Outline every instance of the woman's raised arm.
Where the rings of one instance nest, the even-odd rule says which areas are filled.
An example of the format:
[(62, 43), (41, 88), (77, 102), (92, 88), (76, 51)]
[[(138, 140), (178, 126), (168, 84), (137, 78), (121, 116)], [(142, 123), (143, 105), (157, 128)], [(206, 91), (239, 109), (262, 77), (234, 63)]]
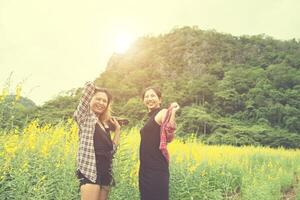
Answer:
[(73, 115), (73, 117), (78, 124), (80, 124), (84, 122), (88, 113), (89, 113), (89, 104), (93, 96), (95, 90), (95, 86), (93, 82), (87, 82), (83, 90), (81, 98), (76, 110), (75, 111)]

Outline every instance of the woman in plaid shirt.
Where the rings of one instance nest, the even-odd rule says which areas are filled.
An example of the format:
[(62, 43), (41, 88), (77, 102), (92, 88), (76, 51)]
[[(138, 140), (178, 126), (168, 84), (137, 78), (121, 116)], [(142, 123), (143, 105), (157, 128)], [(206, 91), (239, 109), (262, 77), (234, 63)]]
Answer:
[[(74, 114), (74, 118), (78, 125), (79, 129), (79, 143), (77, 157), (77, 176), (80, 182), (81, 199), (86, 200), (105, 200), (107, 198), (112, 180), (111, 168), (113, 155), (119, 142), (120, 134), (120, 125), (117, 120), (111, 117), (110, 112), (111, 112), (110, 107), (112, 101), (112, 97), (106, 89), (96, 87), (93, 82), (88, 82), (85, 86), (78, 106)], [(110, 134), (111, 129), (115, 132), (113, 140), (111, 139)]]

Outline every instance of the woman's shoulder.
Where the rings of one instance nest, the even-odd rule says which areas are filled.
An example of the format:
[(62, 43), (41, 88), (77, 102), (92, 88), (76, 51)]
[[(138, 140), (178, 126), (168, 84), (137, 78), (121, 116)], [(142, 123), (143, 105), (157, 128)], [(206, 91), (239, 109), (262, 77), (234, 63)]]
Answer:
[(165, 115), (167, 111), (167, 109), (166, 108), (162, 108), (158, 113), (158, 114), (163, 115)]
[(156, 115), (155, 117), (155, 121), (159, 123), (160, 125), (162, 121), (162, 120), (165, 116), (167, 112), (167, 109), (166, 108), (162, 108)]

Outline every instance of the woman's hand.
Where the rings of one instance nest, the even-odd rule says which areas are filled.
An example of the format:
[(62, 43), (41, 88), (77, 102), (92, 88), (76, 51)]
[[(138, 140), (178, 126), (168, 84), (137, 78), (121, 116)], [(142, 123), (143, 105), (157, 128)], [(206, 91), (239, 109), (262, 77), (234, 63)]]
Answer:
[(120, 131), (121, 127), (117, 120), (115, 118), (111, 118), (110, 121), (114, 126), (115, 127), (115, 131)]
[(180, 108), (179, 104), (177, 102), (173, 102), (172, 104), (171, 102), (171, 107), (173, 108), (173, 112), (174, 110), (175, 112), (179, 110)]

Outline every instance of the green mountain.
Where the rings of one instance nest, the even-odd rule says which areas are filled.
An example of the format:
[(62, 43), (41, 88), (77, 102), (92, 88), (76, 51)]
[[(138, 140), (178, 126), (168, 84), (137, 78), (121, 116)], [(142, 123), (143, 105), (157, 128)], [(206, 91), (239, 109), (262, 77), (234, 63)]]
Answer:
[(265, 144), (273, 146), (300, 147), (300, 61), (300, 45), (298, 40), (282, 41), (263, 35), (238, 37), (213, 31), (204, 31), (197, 28), (184, 27), (156, 37), (144, 37), (137, 40), (125, 54), (114, 54), (109, 61), (106, 71), (97, 78), (96, 83), (100, 86), (109, 88), (113, 93), (115, 101), (114, 109), (118, 114), (129, 118), (135, 124), (142, 121), (145, 113), (140, 96), (143, 89), (151, 85), (157, 85), (161, 88), (165, 107), (173, 101), (177, 101), (182, 107), (178, 120), (178, 134), (182, 136), (193, 133), (203, 138), (209, 143), (226, 143), (238, 145), (251, 144)]
[[(30, 99), (26, 97), (22, 97), (22, 95), (19, 100), (18, 99), (17, 103), (22, 105), (23, 106), (27, 109), (34, 109), (36, 106), (36, 104)], [(10, 102), (14, 102), (16, 97), (15, 95), (8, 95), (5, 100), (7, 103)]]

